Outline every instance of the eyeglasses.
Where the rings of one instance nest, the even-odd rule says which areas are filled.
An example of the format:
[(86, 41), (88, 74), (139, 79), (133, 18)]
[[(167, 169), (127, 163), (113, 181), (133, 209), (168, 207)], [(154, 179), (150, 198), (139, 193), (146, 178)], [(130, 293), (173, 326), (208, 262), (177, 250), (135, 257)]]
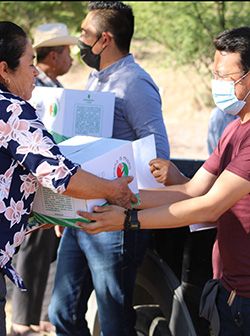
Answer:
[(224, 75), (219, 73), (220, 72), (216, 72), (212, 71), (212, 75), (214, 79), (219, 80), (231, 80), (235, 81), (235, 78), (232, 78), (231, 76), (239, 74), (241, 74), (240, 78), (241, 77), (243, 77), (247, 72), (240, 71), (236, 72), (229, 73), (225, 74)]

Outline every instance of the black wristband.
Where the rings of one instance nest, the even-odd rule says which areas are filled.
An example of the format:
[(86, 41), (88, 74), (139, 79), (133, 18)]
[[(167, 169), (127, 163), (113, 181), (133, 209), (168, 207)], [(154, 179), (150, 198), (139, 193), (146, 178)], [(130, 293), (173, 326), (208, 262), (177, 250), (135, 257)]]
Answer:
[(124, 229), (125, 231), (132, 230), (139, 230), (140, 228), (140, 223), (138, 219), (138, 210), (136, 209), (128, 209), (124, 212), (126, 215), (124, 223)]

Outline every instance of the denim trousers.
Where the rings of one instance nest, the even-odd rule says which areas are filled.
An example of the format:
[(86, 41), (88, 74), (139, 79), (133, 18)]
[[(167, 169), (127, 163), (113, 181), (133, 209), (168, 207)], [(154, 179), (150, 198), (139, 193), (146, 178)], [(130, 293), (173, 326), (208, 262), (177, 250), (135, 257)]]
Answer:
[(227, 301), (229, 297), (230, 293), (221, 285), (218, 292), (216, 303), (220, 319), (220, 331), (219, 336), (250, 336), (250, 298), (243, 297), (236, 295), (233, 301), (231, 306), (228, 305)]
[(90, 332), (88, 328), (85, 316), (87, 309), (87, 303), (93, 289), (95, 289), (97, 301), (101, 333), (102, 336), (136, 336), (136, 332), (134, 328), (136, 320), (136, 316), (133, 307), (133, 293), (136, 276), (136, 272), (143, 259), (150, 237), (150, 232), (146, 230), (142, 231), (128, 232), (121, 231), (105, 233), (105, 232), (94, 235), (90, 235), (80, 230), (76, 229), (67, 228), (64, 233), (59, 246), (57, 264), (57, 268), (53, 292), (51, 302), (49, 308), (49, 318), (56, 328), (56, 332), (57, 336), (67, 336), (71, 335), (78, 336), (90, 336)]

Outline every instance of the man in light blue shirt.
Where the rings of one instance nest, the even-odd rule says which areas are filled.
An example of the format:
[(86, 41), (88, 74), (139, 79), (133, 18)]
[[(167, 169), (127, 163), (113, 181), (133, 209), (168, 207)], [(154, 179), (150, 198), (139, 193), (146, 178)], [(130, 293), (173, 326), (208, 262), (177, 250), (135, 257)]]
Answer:
[(212, 111), (209, 120), (208, 128), (208, 132), (207, 143), (209, 156), (213, 151), (215, 149), (222, 134), (226, 126), (232, 121), (239, 116), (235, 116), (224, 112), (219, 109), (219, 108), (215, 107)]
[(158, 88), (148, 73), (139, 66), (134, 60), (132, 54), (127, 54), (111, 65), (99, 71), (95, 70), (91, 73), (86, 88), (87, 90), (104, 91), (110, 91), (116, 94), (113, 133), (114, 138), (130, 140), (132, 141), (146, 136), (150, 134), (155, 134), (157, 156), (163, 158), (169, 158), (169, 146), (162, 114), (162, 110), (161, 99)]
[[(100, 326), (102, 336), (136, 336), (135, 326), (136, 316), (133, 306), (133, 292), (137, 269), (143, 259), (150, 236), (150, 232), (137, 230), (103, 233), (91, 236), (82, 231), (66, 228), (59, 249), (57, 271), (54, 290), (50, 307), (50, 319), (55, 326), (57, 335), (90, 336), (84, 316), (86, 312), (88, 298), (94, 288), (96, 293)], [(90, 75), (86, 88), (88, 90), (115, 92), (115, 108), (113, 132), (113, 137), (132, 141), (151, 134), (155, 134), (157, 156), (162, 158), (169, 159), (169, 145), (162, 114), (161, 100), (158, 88), (151, 78), (135, 61), (129, 50), (134, 28), (134, 17), (130, 7), (118, 1), (103, 1), (99, 2), (90, 2), (89, 11), (81, 26), (82, 33), (79, 42), (81, 57), (86, 64), (95, 69)]]

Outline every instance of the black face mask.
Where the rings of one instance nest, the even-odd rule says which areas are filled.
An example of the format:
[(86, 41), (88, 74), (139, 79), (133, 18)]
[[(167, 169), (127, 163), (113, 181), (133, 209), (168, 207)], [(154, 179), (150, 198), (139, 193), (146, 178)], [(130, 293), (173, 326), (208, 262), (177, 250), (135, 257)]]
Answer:
[(78, 40), (78, 46), (80, 50), (80, 54), (82, 61), (86, 63), (89, 66), (99, 71), (100, 69), (100, 56), (102, 52), (104, 49), (102, 50), (100, 54), (95, 54), (91, 51), (94, 46), (99, 40), (101, 36), (100, 36), (92, 46), (86, 44), (80, 40)]

